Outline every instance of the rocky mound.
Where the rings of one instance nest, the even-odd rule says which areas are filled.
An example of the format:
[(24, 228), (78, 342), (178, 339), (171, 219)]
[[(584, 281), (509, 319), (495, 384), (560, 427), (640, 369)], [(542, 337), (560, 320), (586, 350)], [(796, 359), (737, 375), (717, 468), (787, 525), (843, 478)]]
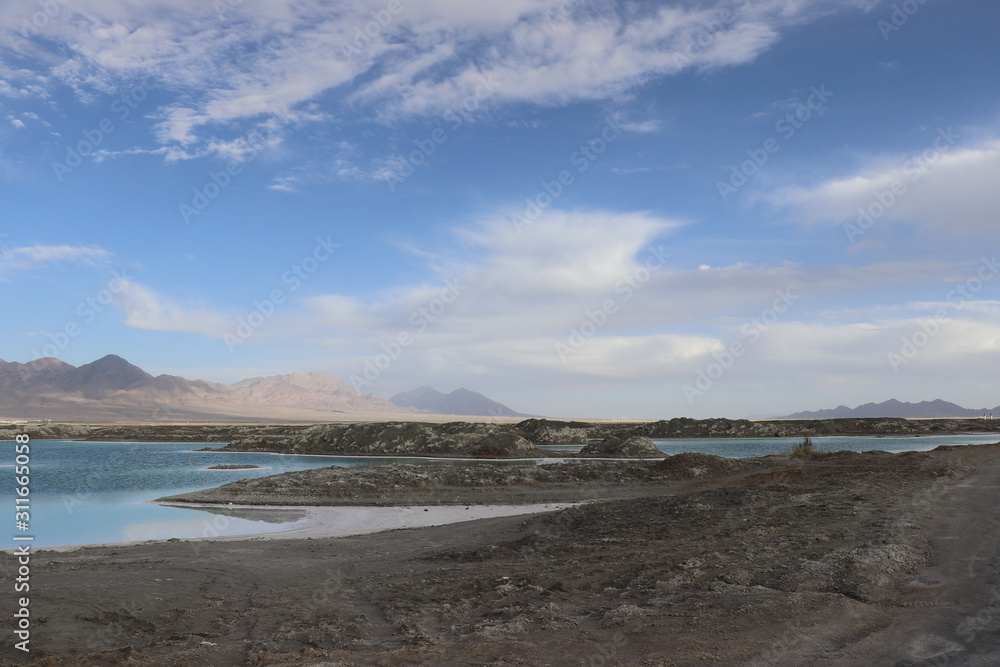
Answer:
[(752, 469), (761, 465), (761, 459), (729, 459), (724, 457), (699, 453), (681, 453), (667, 458), (652, 467), (658, 473), (679, 479), (684, 478), (695, 478), (710, 475), (739, 472)]
[(241, 440), (257, 443), (256, 450), (282, 452), (282, 448), (301, 438), (303, 433), (313, 427), (297, 425), (273, 425), (263, 424), (241, 425), (220, 425), (216, 424), (202, 425), (180, 425), (158, 424), (156, 425), (122, 425), (104, 426), (87, 429), (87, 440), (96, 441), (174, 442), (210, 442), (215, 443)]
[(662, 483), (666, 479), (645, 462), (605, 462), (589, 461), (546, 465), (485, 463), (461, 466), (397, 464), (351, 467), (331, 467), (284, 473), (263, 478), (245, 479), (215, 488), (159, 499), (164, 502), (229, 503), (248, 505), (367, 505), (451, 504), (543, 502), (630, 496), (642, 485)]
[(439, 424), (412, 422), (382, 422), (378, 423), (330, 424), (312, 426), (297, 433), (285, 433), (277, 435), (236, 436), (225, 449), (232, 451), (277, 451), (282, 453), (303, 454), (381, 456), (439, 456), (501, 458), (510, 457), (546, 457), (546, 453), (537, 449), (533, 443), (511, 427), (497, 424), (454, 422)]
[(13, 440), (17, 435), (26, 434), (32, 439), (77, 439), (86, 437), (92, 432), (89, 426), (64, 424), (28, 425), (19, 425), (13, 424), (0, 426), (0, 440)]
[(514, 428), (537, 445), (563, 445), (586, 444), (591, 432), (597, 428), (594, 424), (583, 422), (566, 422), (543, 419), (528, 419), (517, 424)]
[[(1000, 420), (935, 420), (861, 419), (762, 421), (676, 418), (652, 423), (595, 423), (529, 419), (515, 425), (457, 422), (443, 424), (404, 422), (390, 422), (313, 425), (121, 425), (94, 427), (63, 425), (0, 428), (0, 438), (6, 430), (9, 439), (26, 428), (32, 437), (71, 438), (83, 437), (89, 440), (122, 441), (229, 442), (228, 451), (263, 451), (280, 453), (411, 456), (485, 456), (506, 448), (512, 456), (547, 456), (543, 451), (526, 451), (524, 440), (534, 446), (557, 445), (585, 445), (589, 442), (600, 442), (612, 436), (626, 440), (636, 436), (651, 438), (737, 437), (742, 438), (779, 437), (796, 438), (835, 435), (907, 434), (911, 435), (993, 431), (1000, 431)], [(504, 442), (482, 441), (492, 435), (500, 436)]]
[(537, 454), (538, 450), (535, 445), (517, 433), (507, 431), (490, 433), (475, 442), (472, 448), (472, 454), (477, 457), (486, 458), (502, 458), (519, 455), (526, 456), (533, 456)]
[(578, 455), (585, 457), (640, 458), (662, 457), (663, 454), (652, 440), (644, 436), (634, 436), (626, 438), (611, 436), (598, 443), (589, 443)]
[(209, 470), (241, 470), (260, 469), (263, 467), (250, 464), (220, 464), (206, 468)]

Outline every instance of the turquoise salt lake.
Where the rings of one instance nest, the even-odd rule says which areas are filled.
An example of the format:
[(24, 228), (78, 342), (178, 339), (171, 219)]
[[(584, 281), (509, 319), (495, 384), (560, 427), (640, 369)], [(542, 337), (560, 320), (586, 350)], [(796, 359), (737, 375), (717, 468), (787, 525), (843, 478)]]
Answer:
[[(261, 534), (292, 530), (305, 521), (305, 509), (261, 509), (243, 513), (237, 511), (220, 523), (219, 512), (162, 506), (148, 502), (157, 498), (220, 485), (236, 480), (333, 465), (350, 466), (413, 462), (437, 465), (476, 465), (482, 462), (464, 460), (307, 456), (193, 451), (206, 445), (187, 443), (111, 443), (41, 440), (31, 441), (31, 477), (30, 532), (35, 547), (167, 539)], [(814, 446), (825, 451), (847, 450), (926, 451), (943, 444), (957, 445), (993, 443), (999, 439), (994, 435), (981, 435), (867, 438), (857, 437), (814, 437)], [(785, 453), (799, 440), (794, 438), (774, 439), (675, 439), (655, 441), (663, 453), (699, 452), (737, 458)], [(7, 442), (0, 469), (7, 468), (10, 481), (4, 484), (0, 497), (7, 507), (13, 508), (14, 442)], [(218, 464), (250, 464), (262, 467), (254, 470), (207, 470)], [(546, 447), (550, 452), (575, 451), (580, 447)], [(504, 462), (511, 465), (534, 465), (542, 461)], [(17, 532), (11, 515), (11, 534)], [(16, 545), (8, 539), (5, 549)]]

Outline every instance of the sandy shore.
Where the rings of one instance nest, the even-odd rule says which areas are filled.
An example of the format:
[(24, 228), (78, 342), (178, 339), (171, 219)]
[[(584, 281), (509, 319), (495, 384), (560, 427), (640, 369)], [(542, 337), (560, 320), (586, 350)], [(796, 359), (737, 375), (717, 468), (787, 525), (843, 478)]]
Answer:
[[(41, 551), (32, 555), (32, 650), (27, 665), (687, 665), (994, 665), (1000, 660), (1000, 444), (903, 454), (836, 454), (813, 458), (770, 457), (733, 468), (710, 457), (682, 456), (643, 477), (639, 470), (595, 472), (591, 490), (606, 488), (596, 502), (541, 514), (510, 516), (336, 538), (194, 541), (85, 548), (67, 553)], [(551, 492), (577, 490), (573, 482), (530, 480), (517, 484), (494, 484), (487, 495), (522, 499)], [(4, 664), (25, 661), (8, 642), (0, 650)], [(4, 555), (2, 587), (12, 590), (11, 556)], [(428, 486), (427, 514), (444, 507)], [(416, 498), (418, 484), (387, 492)]]

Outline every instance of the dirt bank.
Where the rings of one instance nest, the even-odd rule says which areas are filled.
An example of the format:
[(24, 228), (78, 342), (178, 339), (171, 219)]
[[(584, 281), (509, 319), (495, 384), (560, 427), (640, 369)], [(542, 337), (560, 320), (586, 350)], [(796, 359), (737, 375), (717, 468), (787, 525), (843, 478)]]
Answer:
[[(37, 553), (32, 558), (32, 665), (686, 665), (708, 663), (732, 665), (930, 665), (933, 655), (948, 655), (951, 664), (997, 664), (996, 598), (1000, 540), (997, 494), (1000, 483), (1000, 444), (905, 454), (839, 454), (807, 459), (768, 458), (758, 469), (729, 470), (710, 457), (672, 457), (647, 474), (672, 473), (674, 486), (649, 487), (650, 494), (590, 504), (550, 514), (495, 519), (341, 539), (157, 543)], [(6, 554), (1, 586), (11, 590), (11, 557)], [(17, 659), (8, 641), (0, 655), (6, 664)]]

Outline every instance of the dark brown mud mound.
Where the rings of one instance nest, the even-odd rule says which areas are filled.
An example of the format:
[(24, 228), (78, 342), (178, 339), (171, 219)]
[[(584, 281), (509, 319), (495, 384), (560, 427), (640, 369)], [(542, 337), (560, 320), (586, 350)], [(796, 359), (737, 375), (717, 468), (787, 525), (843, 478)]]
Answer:
[(81, 425), (57, 424), (50, 424), (40, 425), (10, 424), (8, 425), (0, 425), (0, 440), (12, 440), (18, 435), (25, 434), (34, 439), (77, 439), (87, 437), (91, 432), (90, 427)]
[(598, 443), (587, 444), (578, 454), (583, 457), (657, 458), (663, 455), (652, 440), (644, 436), (634, 436), (627, 438), (611, 436)]
[(565, 422), (543, 419), (529, 419), (515, 425), (514, 429), (533, 442), (538, 445), (563, 445), (586, 444), (591, 434), (596, 428), (594, 424), (583, 422)]
[(517, 433), (507, 431), (490, 433), (473, 444), (471, 453), (476, 457), (485, 458), (503, 458), (511, 456), (533, 456), (539, 452), (534, 444)]
[(284, 473), (262, 478), (245, 479), (219, 487), (161, 499), (167, 502), (226, 503), (257, 505), (381, 505), (551, 502), (596, 499), (640, 493), (642, 488), (663, 483), (670, 480), (652, 470), (648, 463), (621, 461), (584, 461), (539, 466), (513, 463), (479, 463), (472, 465), (420, 465), (398, 464), (350, 467), (331, 467)]
[(651, 467), (655, 472), (670, 478), (678, 479), (695, 478), (711, 475), (742, 472), (762, 466), (761, 459), (731, 459), (713, 455), (698, 453), (681, 453), (667, 458)]
[(263, 467), (250, 464), (221, 464), (208, 467), (207, 470), (241, 470), (260, 469)]

